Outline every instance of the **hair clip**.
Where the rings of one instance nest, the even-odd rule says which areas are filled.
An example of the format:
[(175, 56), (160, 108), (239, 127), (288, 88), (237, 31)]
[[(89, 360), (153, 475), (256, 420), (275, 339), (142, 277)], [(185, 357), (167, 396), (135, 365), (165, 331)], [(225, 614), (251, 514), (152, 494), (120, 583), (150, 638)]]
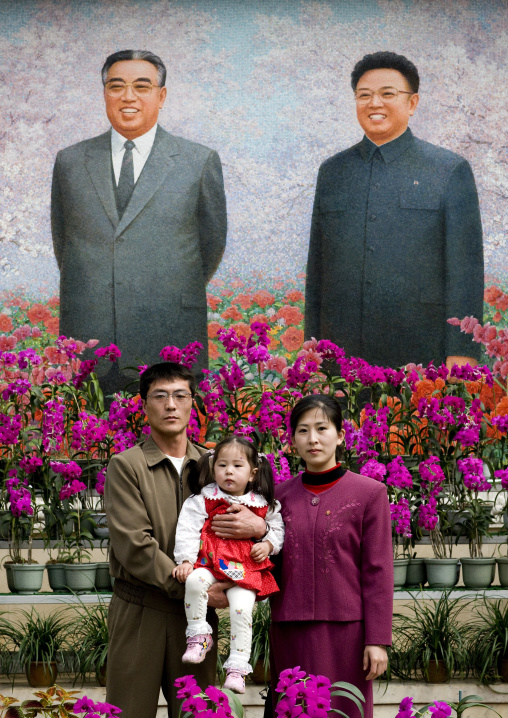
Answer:
[(211, 458), (212, 456), (213, 458), (215, 451), (213, 448), (208, 450), (208, 454)]
[(263, 458), (266, 459), (267, 459), (267, 455), (265, 453), (259, 452), (258, 453), (258, 460)]

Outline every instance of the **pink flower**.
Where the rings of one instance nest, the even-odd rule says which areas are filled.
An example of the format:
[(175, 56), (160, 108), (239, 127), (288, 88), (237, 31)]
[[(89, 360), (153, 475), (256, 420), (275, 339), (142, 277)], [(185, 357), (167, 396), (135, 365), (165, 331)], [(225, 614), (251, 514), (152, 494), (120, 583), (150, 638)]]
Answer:
[(112, 343), (106, 347), (103, 347), (95, 350), (96, 356), (101, 357), (105, 357), (112, 362), (116, 361), (116, 359), (121, 357), (121, 351), (116, 345)]

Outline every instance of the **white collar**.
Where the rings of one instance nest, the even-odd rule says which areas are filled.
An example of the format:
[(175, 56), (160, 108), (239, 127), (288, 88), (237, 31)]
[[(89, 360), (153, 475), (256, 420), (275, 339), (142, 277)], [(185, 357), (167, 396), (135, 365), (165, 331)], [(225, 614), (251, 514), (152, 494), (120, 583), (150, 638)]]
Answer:
[(204, 486), (201, 492), (205, 498), (219, 500), (224, 499), (230, 503), (239, 503), (246, 506), (257, 507), (265, 507), (267, 503), (263, 496), (252, 491), (241, 496), (233, 496), (222, 491), (216, 483), (212, 483)]
[[(138, 137), (133, 140), (135, 144), (135, 150), (144, 158), (148, 157), (152, 148), (154, 142), (157, 129), (157, 122), (148, 132)], [(112, 154), (114, 156), (123, 151), (126, 138), (119, 133), (112, 127), (111, 130), (111, 142)]]

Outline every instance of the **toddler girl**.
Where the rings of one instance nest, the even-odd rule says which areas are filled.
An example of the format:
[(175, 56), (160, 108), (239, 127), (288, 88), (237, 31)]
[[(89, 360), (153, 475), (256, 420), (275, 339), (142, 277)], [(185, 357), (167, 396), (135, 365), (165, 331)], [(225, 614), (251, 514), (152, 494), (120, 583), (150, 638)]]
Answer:
[[(255, 600), (277, 592), (278, 588), (270, 570), (273, 565), (267, 555), (278, 553), (282, 547), (284, 531), (279, 502), (274, 500), (274, 489), (272, 469), (265, 455), (259, 454), (253, 445), (244, 438), (232, 435), (219, 442), (215, 449), (204, 455), (197, 464), (194, 479), (189, 482), (195, 494), (184, 502), (177, 524), (174, 558), (177, 565), (172, 574), (181, 582), (185, 582), (185, 609), (188, 625), (186, 632), (188, 647), (181, 661), (188, 663), (201, 663), (213, 644), (211, 635), (212, 630), (206, 619), (208, 588), (217, 581), (233, 581), (235, 585), (226, 590), (230, 608), (231, 636), (230, 654), (225, 664), (227, 676), (224, 686), (237, 693), (245, 693), (245, 675), (253, 670), (249, 664), (252, 636), (252, 613)], [(222, 514), (234, 503), (243, 504), (266, 521), (266, 533), (261, 540), (220, 538), (210, 529), (214, 515)]]

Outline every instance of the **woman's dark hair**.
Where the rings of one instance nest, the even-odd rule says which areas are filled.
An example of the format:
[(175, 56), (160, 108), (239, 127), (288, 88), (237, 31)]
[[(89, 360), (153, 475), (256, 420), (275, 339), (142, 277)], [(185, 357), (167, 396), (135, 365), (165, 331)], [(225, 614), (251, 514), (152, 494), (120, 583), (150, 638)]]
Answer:
[(415, 65), (404, 56), (388, 51), (380, 51), (372, 54), (365, 55), (361, 60), (356, 63), (351, 75), (351, 81), (352, 89), (355, 91), (361, 77), (368, 71), (378, 69), (394, 69), (401, 73), (406, 79), (412, 91), (417, 94), (419, 87), (419, 74)]
[(214, 482), (214, 467), (220, 456), (221, 449), (233, 444), (238, 444), (252, 469), (258, 469), (253, 477), (251, 490), (255, 493), (262, 495), (272, 510), (275, 506), (273, 470), (270, 463), (266, 457), (259, 455), (254, 445), (244, 438), (236, 435), (229, 435), (217, 444), (212, 457), (211, 453), (204, 454), (199, 460), (189, 475), (188, 484), (192, 494), (199, 494), (205, 486)]
[[(290, 420), (291, 435), (294, 436), (299, 422), (304, 413), (312, 409), (321, 410), (328, 419), (336, 428), (339, 433), (342, 429), (342, 411), (339, 403), (335, 396), (323, 394), (312, 394), (304, 397), (297, 402), (291, 411)], [(343, 455), (343, 443), (336, 448), (336, 460), (339, 461)]]

